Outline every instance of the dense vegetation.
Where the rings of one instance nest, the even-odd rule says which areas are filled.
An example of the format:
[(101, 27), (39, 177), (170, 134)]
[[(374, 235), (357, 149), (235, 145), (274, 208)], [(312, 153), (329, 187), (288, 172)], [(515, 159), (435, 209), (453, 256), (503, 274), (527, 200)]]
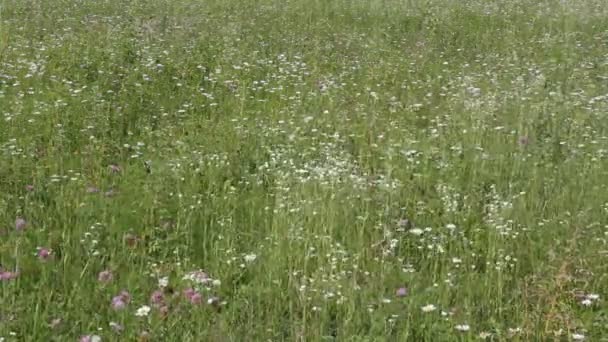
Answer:
[(132, 0), (0, 0), (0, 341), (372, 341), (568, 341), (575, 340), (608, 341), (608, 83), (608, 7), (603, 0), (256, 0)]

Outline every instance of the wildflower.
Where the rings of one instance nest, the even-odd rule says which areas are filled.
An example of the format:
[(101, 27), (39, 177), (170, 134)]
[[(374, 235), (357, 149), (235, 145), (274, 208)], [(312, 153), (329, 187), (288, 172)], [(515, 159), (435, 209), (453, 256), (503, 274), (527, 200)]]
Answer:
[(111, 303), (113, 309), (117, 310), (121, 310), (125, 308), (127, 304), (122, 298), (121, 296), (114, 296)]
[(103, 193), (107, 197), (111, 197), (115, 195), (116, 193), (116, 191), (112, 189), (110, 189)]
[(160, 307), (159, 310), (161, 317), (165, 318), (166, 317), (168, 316), (169, 312), (169, 307), (165, 305), (164, 305)]
[(398, 226), (401, 228), (410, 228), (412, 225), (410, 220), (406, 218), (402, 219), (401, 218), (398, 222)]
[(572, 339), (576, 341), (583, 341), (585, 339), (585, 335), (583, 334), (577, 333), (573, 333), (572, 335)]
[(522, 332), (522, 328), (518, 327), (514, 327), (516, 328), (508, 328), (508, 333), (512, 336), (518, 334)]
[(419, 228), (412, 228), (414, 229), (410, 229), (409, 232), (414, 235), (418, 236), (423, 234), (425, 232), (421, 229)]
[(102, 341), (100, 336), (96, 335), (84, 335), (86, 336), (82, 336), (79, 340), (79, 342), (100, 342)]
[(37, 255), (38, 259), (44, 262), (45, 261), (49, 260), (51, 257), (52, 252), (47, 248), (38, 248)]
[(129, 303), (131, 300), (131, 295), (125, 290), (124, 290), (120, 292), (119, 295), (126, 303)]
[(62, 322), (61, 318), (55, 318), (48, 324), (49, 328), (54, 329), (56, 329)]
[(114, 322), (110, 322), (109, 325), (112, 330), (117, 333), (119, 333), (123, 331), (124, 329), (124, 327), (118, 323)]
[(121, 293), (113, 298), (112, 301), (112, 305), (113, 309), (117, 310), (121, 310), (125, 308), (128, 303), (130, 302), (131, 298), (130, 294), (126, 291), (121, 291)]
[(183, 293), (185, 298), (190, 299), (196, 292), (197, 291), (191, 288), (188, 288), (183, 291)]
[(455, 326), (455, 329), (462, 332), (466, 332), (470, 330), (470, 326), (467, 324), (460, 324)]
[(217, 297), (211, 296), (213, 297), (211, 297), (207, 300), (207, 304), (214, 305), (219, 304), (219, 298)]
[(202, 301), (202, 296), (200, 293), (196, 292), (190, 296), (189, 300), (191, 303), (192, 304), (200, 304)]
[(244, 256), (244, 260), (249, 263), (250, 263), (256, 260), (257, 256), (258, 255), (252, 254), (248, 254)]
[(183, 292), (185, 298), (192, 304), (200, 304), (202, 301), (202, 295), (197, 291), (191, 288), (186, 288)]
[(407, 296), (408, 293), (407, 288), (403, 287), (396, 289), (396, 296), (398, 297), (402, 297)]
[(430, 312), (434, 311), (436, 310), (436, 306), (432, 304), (427, 304), (429, 305), (426, 305), (422, 307), (422, 311), (427, 313)]
[(86, 188), (86, 192), (89, 193), (99, 193), (100, 191), (100, 189), (96, 187), (92, 186), (90, 186)]
[(17, 231), (21, 231), (25, 229), (27, 227), (27, 223), (24, 218), (18, 217), (15, 221), (15, 228)]
[(200, 284), (206, 284), (213, 281), (212, 280), (209, 276), (207, 276), (209, 275), (201, 270), (197, 270), (199, 271), (194, 271), (187, 274), (183, 277), (183, 280), (188, 280), (193, 281)]
[(491, 336), (492, 336), (492, 334), (488, 332), (482, 332), (478, 334), (481, 339), (485, 339)]
[(163, 278), (159, 278), (158, 283), (159, 287), (162, 288), (166, 288), (168, 286), (169, 282), (169, 278), (167, 277), (161, 277)]
[(102, 283), (108, 283), (112, 281), (113, 279), (113, 275), (111, 271), (109, 270), (103, 270), (105, 271), (101, 271), (98, 275), (98, 281)]
[(144, 305), (137, 309), (137, 310), (135, 313), (136, 316), (140, 317), (144, 317), (148, 315), (151, 310), (150, 306)]
[(589, 294), (585, 297), (588, 297), (586, 298), (593, 301), (594, 300), (597, 300), (601, 297), (597, 294)]
[(10, 280), (15, 279), (18, 275), (18, 273), (17, 272), (3, 271), (0, 268), (0, 281), (6, 280)]
[(151, 295), (150, 299), (151, 303), (158, 306), (164, 302), (164, 293), (160, 290), (155, 290)]
[(588, 298), (587, 298), (583, 300), (582, 299), (581, 304), (584, 306), (590, 306), (594, 303)]
[(119, 173), (121, 170), (120, 166), (119, 166), (115, 164), (110, 164), (108, 167), (111, 172), (114, 173)]

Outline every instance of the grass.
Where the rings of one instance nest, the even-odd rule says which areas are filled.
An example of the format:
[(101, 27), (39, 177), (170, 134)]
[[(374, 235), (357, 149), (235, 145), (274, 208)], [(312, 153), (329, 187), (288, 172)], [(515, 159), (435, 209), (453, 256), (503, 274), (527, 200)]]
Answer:
[(156, 0), (152, 1), (0, 0), (0, 341), (134, 340), (149, 341), (544, 341), (608, 341), (608, 245), (608, 9), (602, 0), (566, 1), (389, 0), (279, 1)]

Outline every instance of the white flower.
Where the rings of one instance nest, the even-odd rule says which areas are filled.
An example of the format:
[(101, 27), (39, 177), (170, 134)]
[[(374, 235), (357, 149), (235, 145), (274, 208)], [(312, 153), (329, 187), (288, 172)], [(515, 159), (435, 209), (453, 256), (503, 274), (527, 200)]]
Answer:
[(466, 332), (470, 330), (470, 326), (467, 324), (460, 324), (455, 326), (455, 329), (462, 332)]
[(456, 225), (451, 223), (447, 224), (446, 227), (447, 229), (452, 231), (452, 230), (456, 229)]
[(587, 306), (591, 306), (593, 302), (589, 299), (587, 298), (581, 301), (581, 303), (582, 305)]
[(479, 336), (481, 339), (485, 339), (491, 336), (492, 336), (492, 334), (488, 332), (481, 332), (479, 335)]
[(201, 270), (190, 272), (181, 279), (185, 280), (189, 280), (195, 282), (199, 284), (207, 284), (213, 280), (208, 276), (208, 274)]
[(423, 312), (431, 312), (435, 310), (436, 310), (436, 306), (432, 304), (427, 304), (429, 305), (426, 305), (421, 308)]
[(139, 317), (144, 317), (148, 315), (150, 313), (151, 309), (149, 306), (145, 305), (143, 305), (136, 311), (135, 315)]
[(481, 94), (481, 89), (476, 87), (470, 86), (467, 89), (467, 91), (471, 96), (476, 97), (480, 96)]
[(577, 333), (573, 333), (572, 335), (572, 339), (576, 341), (581, 341), (585, 339), (585, 335)]
[(212, 281), (212, 285), (216, 287), (220, 286), (221, 285), (221, 281), (218, 279), (216, 279)]
[(162, 288), (166, 288), (168, 286), (169, 282), (169, 278), (167, 277), (161, 277), (163, 278), (159, 278), (158, 283), (159, 287)]
[(585, 297), (587, 297), (587, 299), (592, 300), (597, 300), (601, 297), (597, 294), (589, 294)]
[(258, 255), (252, 254), (248, 254), (244, 256), (244, 260), (249, 263), (250, 263), (256, 260), (257, 256)]
[(414, 229), (410, 229), (409, 232), (414, 235), (417, 235), (418, 236), (423, 234), (425, 232), (422, 229), (418, 228), (412, 228)]
[(110, 322), (109, 325), (112, 330), (116, 332), (119, 332), (123, 330), (123, 328), (119, 323), (115, 322)]
[(508, 332), (511, 334), (517, 334), (522, 332), (522, 328), (518, 327), (514, 328), (508, 328)]

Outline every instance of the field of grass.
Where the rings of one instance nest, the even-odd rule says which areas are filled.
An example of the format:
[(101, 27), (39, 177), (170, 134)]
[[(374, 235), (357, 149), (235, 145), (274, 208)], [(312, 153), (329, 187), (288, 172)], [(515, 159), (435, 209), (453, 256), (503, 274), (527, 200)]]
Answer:
[(608, 12), (605, 0), (137, 0), (0, 0), (0, 341), (608, 341)]

